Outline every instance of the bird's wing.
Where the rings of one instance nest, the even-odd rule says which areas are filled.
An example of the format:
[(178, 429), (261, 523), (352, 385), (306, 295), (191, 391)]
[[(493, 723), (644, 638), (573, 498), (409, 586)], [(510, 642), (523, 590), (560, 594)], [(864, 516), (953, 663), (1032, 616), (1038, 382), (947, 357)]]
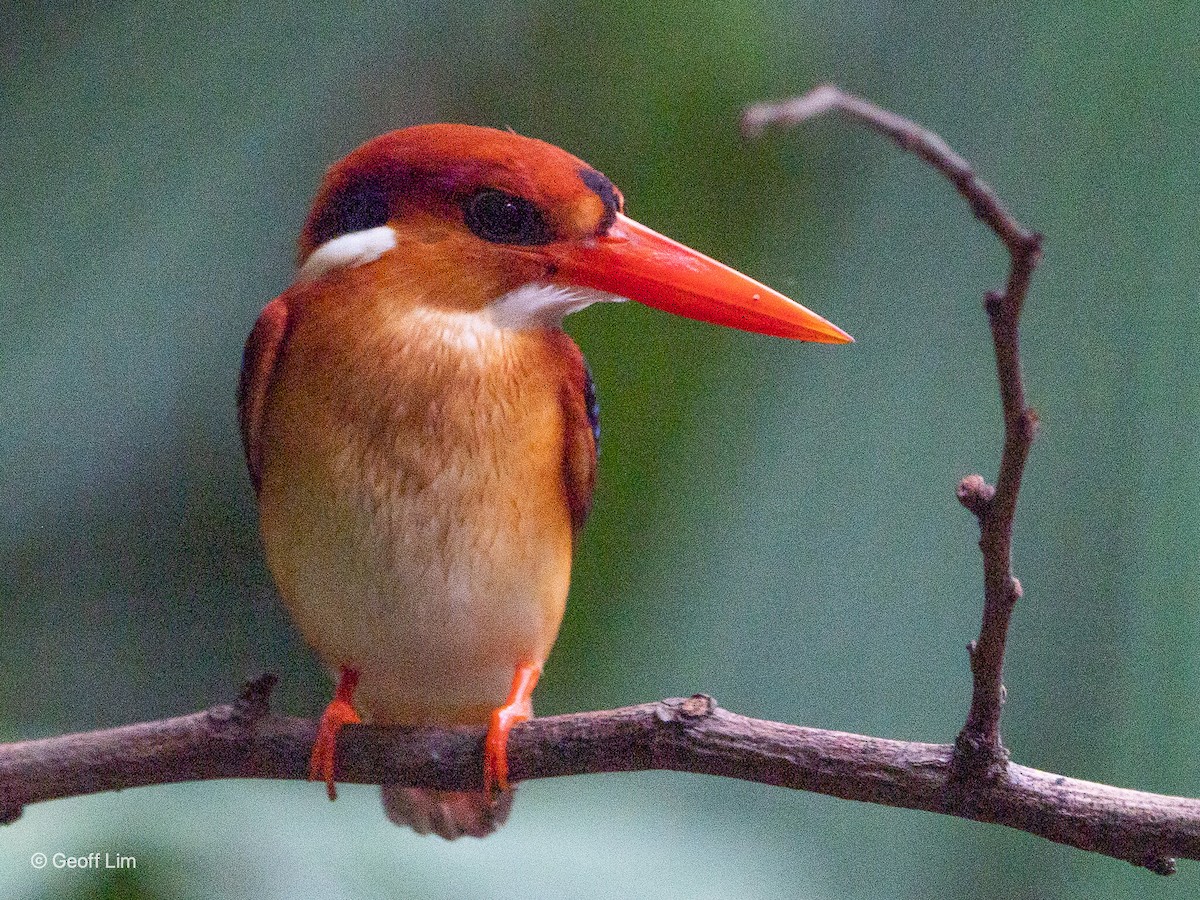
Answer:
[(255, 491), (260, 490), (262, 457), (261, 434), (262, 415), (269, 385), (287, 333), (288, 309), (285, 294), (270, 302), (260, 314), (246, 342), (237, 394), (239, 421), (246, 462)]
[(564, 484), (574, 532), (577, 537), (591, 510), (594, 488), (599, 437), (599, 408), (590, 371), (581, 351), (565, 333), (560, 333), (558, 349), (567, 366), (567, 370), (560, 396), (564, 417)]

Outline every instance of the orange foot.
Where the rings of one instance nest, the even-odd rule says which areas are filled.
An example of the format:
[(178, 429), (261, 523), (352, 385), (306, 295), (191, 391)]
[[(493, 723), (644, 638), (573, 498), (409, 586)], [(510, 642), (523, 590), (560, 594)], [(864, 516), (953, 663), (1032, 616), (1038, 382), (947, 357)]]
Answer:
[(309, 781), (325, 781), (330, 801), (336, 800), (337, 793), (334, 777), (334, 769), (337, 734), (344, 725), (361, 723), (361, 719), (351, 703), (359, 678), (359, 671), (343, 666), (340, 670), (340, 675), (335, 694), (322, 715), (317, 736), (310, 759)]
[(509, 733), (516, 724), (529, 720), (533, 716), (531, 696), (542, 670), (541, 664), (523, 663), (517, 667), (506, 703), (493, 711), (485, 741), (484, 764), (484, 780), (485, 792), (490, 796), (497, 792), (509, 791), (508, 776), (507, 745)]

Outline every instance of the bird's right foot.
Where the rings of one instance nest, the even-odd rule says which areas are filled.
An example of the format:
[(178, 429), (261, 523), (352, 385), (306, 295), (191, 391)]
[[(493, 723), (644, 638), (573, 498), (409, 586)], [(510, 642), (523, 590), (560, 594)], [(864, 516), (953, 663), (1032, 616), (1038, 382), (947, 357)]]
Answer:
[(310, 759), (309, 780), (325, 782), (330, 801), (335, 800), (337, 795), (334, 773), (337, 734), (346, 724), (359, 724), (362, 720), (353, 706), (353, 696), (359, 677), (358, 670), (342, 666), (335, 694), (322, 715), (317, 736)]

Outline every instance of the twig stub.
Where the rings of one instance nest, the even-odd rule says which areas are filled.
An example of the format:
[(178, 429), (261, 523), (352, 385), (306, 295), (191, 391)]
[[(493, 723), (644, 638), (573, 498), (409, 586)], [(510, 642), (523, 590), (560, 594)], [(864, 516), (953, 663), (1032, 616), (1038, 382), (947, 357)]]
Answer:
[(986, 512), (995, 494), (995, 488), (987, 483), (981, 475), (973, 474), (965, 477), (961, 480), (956, 490), (957, 499), (977, 517), (982, 517)]

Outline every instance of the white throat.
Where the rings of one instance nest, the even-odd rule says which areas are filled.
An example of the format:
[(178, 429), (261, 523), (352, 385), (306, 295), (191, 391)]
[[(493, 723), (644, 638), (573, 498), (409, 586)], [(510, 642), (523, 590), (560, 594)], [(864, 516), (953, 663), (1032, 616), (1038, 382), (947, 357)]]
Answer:
[(546, 282), (532, 281), (505, 294), (490, 303), (486, 309), (493, 321), (498, 327), (519, 330), (541, 327), (559, 327), (565, 316), (578, 311), (596, 302), (622, 302), (626, 298), (589, 288), (559, 285)]

